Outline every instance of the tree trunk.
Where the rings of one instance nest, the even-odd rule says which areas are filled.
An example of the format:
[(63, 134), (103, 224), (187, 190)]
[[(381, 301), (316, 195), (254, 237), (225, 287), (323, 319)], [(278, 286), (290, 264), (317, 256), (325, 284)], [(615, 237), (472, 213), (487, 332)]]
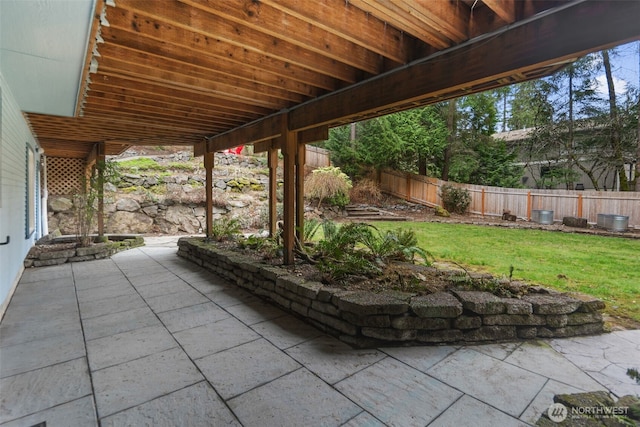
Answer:
[(442, 170), (441, 179), (448, 182), (449, 176), (449, 171), (450, 167), (452, 146), (455, 140), (456, 124), (456, 99), (452, 99), (448, 101), (447, 123), (447, 127), (449, 132), (448, 138), (447, 145), (444, 151), (443, 165)]
[(624, 167), (624, 159), (622, 150), (620, 126), (617, 109), (615, 89), (612, 75), (609, 55), (607, 50), (602, 51), (603, 62), (608, 89), (609, 101), (609, 113), (611, 129), (610, 138), (611, 145), (613, 150), (614, 164), (619, 180), (619, 191), (629, 191), (628, 181)]
[[(637, 126), (637, 140), (636, 163), (635, 176), (633, 182), (634, 187), (636, 192), (640, 192), (640, 96), (639, 96), (636, 113), (638, 117)], [(640, 42), (638, 42), (638, 64), (640, 70)], [(639, 75), (639, 86), (640, 88), (640, 73)]]

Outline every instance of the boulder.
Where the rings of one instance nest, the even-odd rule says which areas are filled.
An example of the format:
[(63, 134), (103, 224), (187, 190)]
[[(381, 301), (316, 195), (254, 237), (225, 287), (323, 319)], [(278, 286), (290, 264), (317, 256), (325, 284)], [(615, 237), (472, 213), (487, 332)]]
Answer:
[(50, 197), (48, 205), (50, 211), (55, 212), (64, 212), (69, 211), (73, 209), (73, 202), (70, 198), (59, 196), (61, 197)]
[(116, 210), (119, 211), (135, 212), (139, 210), (140, 210), (140, 206), (138, 202), (135, 200), (128, 198), (123, 198), (125, 199), (120, 199), (116, 201)]
[(108, 219), (106, 226), (106, 231), (109, 233), (137, 233), (141, 234), (150, 232), (153, 224), (153, 219), (141, 213), (124, 211), (117, 211)]
[(158, 206), (156, 205), (152, 205), (142, 208), (142, 211), (147, 215), (151, 217), (153, 217), (157, 216), (158, 212)]
[(104, 191), (107, 192), (116, 192), (117, 190), (117, 186), (112, 183), (108, 182), (104, 184)]
[(182, 205), (169, 206), (165, 214), (166, 221), (173, 224), (178, 225), (178, 229), (187, 233), (193, 234), (198, 232), (200, 227), (200, 223), (195, 216), (192, 208)]

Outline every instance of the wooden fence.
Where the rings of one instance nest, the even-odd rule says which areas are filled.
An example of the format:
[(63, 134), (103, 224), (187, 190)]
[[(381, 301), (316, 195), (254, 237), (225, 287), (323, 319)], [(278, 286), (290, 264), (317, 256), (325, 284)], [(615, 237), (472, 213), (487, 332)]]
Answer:
[(486, 216), (502, 216), (504, 210), (509, 210), (514, 215), (522, 219), (530, 220), (532, 210), (552, 210), (554, 221), (561, 221), (566, 216), (586, 218), (589, 223), (595, 224), (599, 213), (629, 216), (629, 228), (640, 229), (640, 192), (617, 192), (528, 189), (505, 188), (454, 183), (428, 177), (392, 171), (384, 171), (379, 174), (379, 182), (381, 191), (412, 202), (432, 206), (441, 205), (440, 187), (446, 184), (467, 189), (472, 197), (470, 212)]
[(329, 151), (325, 149), (310, 145), (306, 145), (305, 164), (310, 167), (317, 168), (331, 166)]

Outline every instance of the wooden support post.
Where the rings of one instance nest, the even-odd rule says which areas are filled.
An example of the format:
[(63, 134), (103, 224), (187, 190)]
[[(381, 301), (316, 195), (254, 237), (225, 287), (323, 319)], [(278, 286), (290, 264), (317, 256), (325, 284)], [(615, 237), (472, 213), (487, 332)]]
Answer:
[(213, 187), (213, 182), (212, 171), (214, 163), (214, 152), (204, 152), (204, 162), (206, 178), (205, 184), (206, 206), (206, 237), (211, 239), (213, 232), (213, 197), (212, 193)]
[(306, 144), (297, 144), (296, 169), (296, 236), (300, 244), (304, 244), (304, 182), (306, 155)]
[(530, 190), (527, 194), (527, 220), (529, 221), (531, 220), (532, 204), (532, 196)]
[(482, 188), (481, 193), (481, 215), (484, 216), (485, 214), (485, 188)]
[(105, 142), (101, 142), (97, 144), (96, 159), (96, 164), (98, 176), (97, 183), (97, 194), (98, 198), (97, 215), (98, 237), (101, 238), (104, 236), (104, 190), (105, 168), (105, 163), (106, 159), (105, 152)]
[(268, 154), (269, 182), (268, 195), (269, 233), (270, 237), (275, 237), (277, 232), (277, 176), (278, 154), (278, 148), (269, 147), (267, 152)]
[(583, 198), (582, 194), (580, 194), (578, 195), (577, 208), (577, 216), (578, 218), (582, 218), (583, 212)]
[(281, 134), (281, 143), (284, 159), (284, 175), (283, 220), (284, 265), (290, 265), (294, 264), (294, 249), (296, 205), (295, 188), (296, 190), (295, 179), (295, 166), (297, 154), (296, 134), (288, 129), (288, 124), (287, 115), (283, 115)]

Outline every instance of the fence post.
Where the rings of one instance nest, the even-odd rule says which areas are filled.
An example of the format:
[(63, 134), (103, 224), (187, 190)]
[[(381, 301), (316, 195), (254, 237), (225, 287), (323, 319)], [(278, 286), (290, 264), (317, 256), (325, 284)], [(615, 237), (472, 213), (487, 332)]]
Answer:
[(577, 217), (580, 218), (582, 217), (583, 211), (583, 198), (582, 194), (579, 194), (578, 196), (577, 209)]
[(412, 188), (411, 181), (412, 183), (411, 176), (408, 172), (406, 175), (406, 200), (409, 201), (411, 200), (411, 190)]
[(529, 221), (531, 220), (532, 202), (532, 196), (530, 190), (527, 194), (527, 220)]
[(482, 188), (481, 193), (481, 215), (484, 216), (485, 214), (485, 188)]

